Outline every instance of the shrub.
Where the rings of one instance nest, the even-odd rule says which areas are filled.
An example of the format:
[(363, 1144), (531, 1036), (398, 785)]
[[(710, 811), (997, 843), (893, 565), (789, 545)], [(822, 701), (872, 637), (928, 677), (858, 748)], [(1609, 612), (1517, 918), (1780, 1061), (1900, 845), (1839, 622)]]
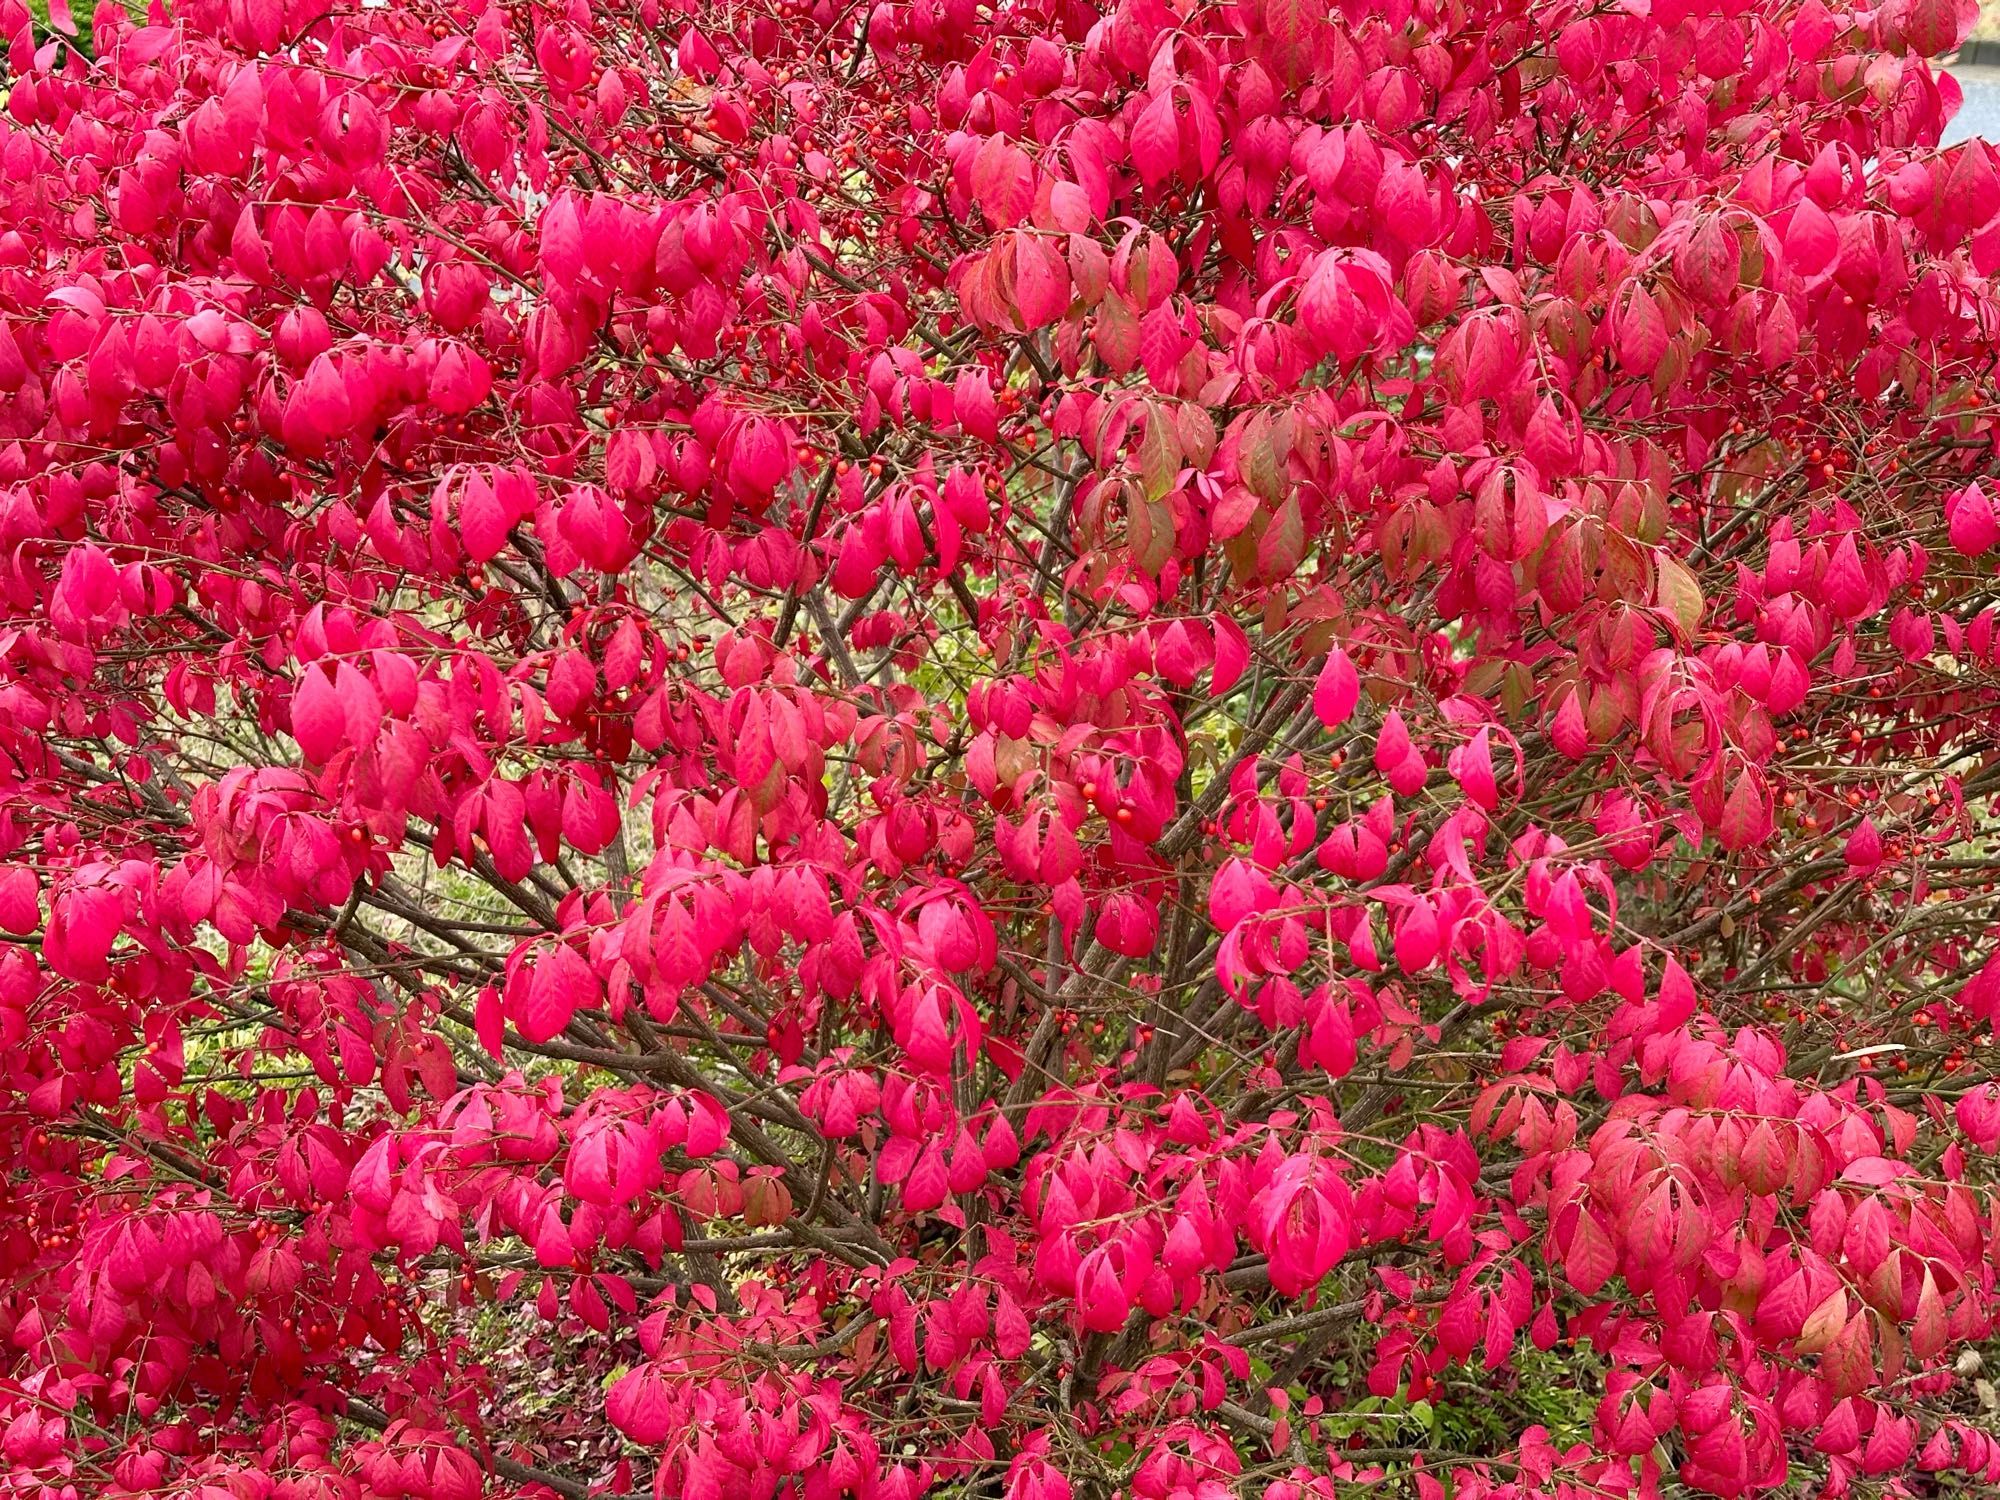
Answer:
[(1928, 64), (1971, 20), (1955, 3), (1198, 0), (570, 0), (208, 0), (75, 21), (0, 0), (8, 78), (0, 154), (0, 1146), (0, 1493), (42, 1496), (1198, 1497), (1921, 1494), (2000, 1483), (1980, 1368), (1995, 1309), (1996, 711), (1994, 435), (2000, 182), (1985, 144), (1936, 147), (1958, 89)]

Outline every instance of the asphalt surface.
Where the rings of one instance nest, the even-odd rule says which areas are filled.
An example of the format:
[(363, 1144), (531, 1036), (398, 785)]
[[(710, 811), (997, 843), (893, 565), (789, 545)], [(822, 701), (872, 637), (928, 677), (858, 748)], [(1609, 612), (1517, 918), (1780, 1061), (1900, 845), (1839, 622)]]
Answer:
[(1992, 142), (2000, 142), (2000, 67), (1980, 66), (1953, 69), (1953, 73), (1963, 89), (1964, 101), (1960, 112), (1951, 122), (1944, 135), (1946, 144), (1976, 137)]

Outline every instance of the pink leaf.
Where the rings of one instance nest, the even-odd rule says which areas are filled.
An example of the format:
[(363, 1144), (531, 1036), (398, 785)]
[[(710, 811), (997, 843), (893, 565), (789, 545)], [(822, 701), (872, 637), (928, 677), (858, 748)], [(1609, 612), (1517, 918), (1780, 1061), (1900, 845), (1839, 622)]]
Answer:
[(1815, 277), (1832, 269), (1839, 253), (1839, 234), (1833, 222), (1810, 198), (1802, 197), (1795, 206), (1785, 232), (1785, 248), (1789, 265), (1803, 277)]
[(1359, 701), (1360, 685), (1358, 673), (1352, 661), (1341, 648), (1335, 647), (1329, 652), (1316, 681), (1313, 696), (1314, 711), (1320, 722), (1329, 729), (1338, 728), (1350, 718)]
[(1163, 92), (1153, 98), (1141, 113), (1132, 130), (1130, 147), (1133, 163), (1148, 188), (1156, 186), (1175, 171), (1179, 158), (1180, 132), (1172, 92)]
[(0, 928), (19, 936), (34, 933), (41, 925), (39, 883), (33, 868), (16, 864), (0, 869)]
[(996, 229), (1011, 227), (1026, 215), (1034, 199), (1034, 168), (1026, 153), (1002, 136), (992, 135), (983, 142), (974, 158), (971, 171), (971, 191), (973, 199)]
[(291, 712), (293, 734), (309, 761), (320, 765), (329, 762), (347, 740), (347, 715), (333, 682), (325, 672), (314, 666), (307, 668), (293, 697)]
[(1980, 484), (1976, 482), (1948, 497), (1945, 502), (1949, 540), (1955, 550), (1966, 556), (1980, 556), (2000, 540), (2000, 515)]

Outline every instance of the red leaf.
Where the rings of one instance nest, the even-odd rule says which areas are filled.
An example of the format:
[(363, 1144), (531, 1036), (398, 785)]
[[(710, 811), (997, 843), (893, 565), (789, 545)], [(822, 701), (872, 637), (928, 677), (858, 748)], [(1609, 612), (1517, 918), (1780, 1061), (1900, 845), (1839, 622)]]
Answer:
[(1327, 8), (1322, 0), (1263, 0), (1261, 11), (1264, 51), (1281, 81), (1292, 87), (1301, 86), (1312, 76), (1326, 31)]
[(1734, 853), (1762, 841), (1768, 830), (1768, 813), (1761, 787), (1754, 773), (1746, 769), (1738, 774), (1729, 793), (1717, 825), (1717, 837), (1724, 849)]
[(641, 1365), (616, 1380), (605, 1394), (606, 1414), (618, 1429), (635, 1442), (647, 1446), (658, 1445), (681, 1423), (669, 1396), (666, 1380), (650, 1365)]
[(1655, 301), (1644, 287), (1632, 291), (1618, 325), (1617, 350), (1620, 362), (1627, 370), (1639, 375), (1650, 375), (1658, 366), (1667, 346), (1668, 336), (1665, 324)]
[(1066, 263), (1050, 241), (1040, 236), (1025, 232), (1015, 236), (1015, 301), (1024, 328), (1031, 330), (1047, 326), (1057, 321), (1068, 309), (1071, 297), (1070, 280)]
[(1132, 130), (1130, 145), (1132, 160), (1143, 182), (1150, 188), (1156, 186), (1175, 171), (1179, 158), (1179, 126), (1172, 93), (1168, 91), (1155, 96), (1141, 113)]
[(333, 682), (317, 665), (307, 668), (291, 702), (292, 733), (310, 762), (321, 764), (329, 762), (346, 741), (348, 716)]
[(508, 544), (510, 531), (514, 518), (508, 515), (493, 486), (481, 472), (473, 471), (459, 491), (458, 519), (461, 542), (468, 557), (476, 563), (485, 563), (499, 554)]
[(1564, 1271), (1574, 1289), (1586, 1296), (1594, 1295), (1603, 1288), (1617, 1269), (1617, 1255), (1610, 1239), (1588, 1208), (1579, 1213), (1563, 1257)]
[(1330, 729), (1337, 728), (1350, 718), (1359, 700), (1360, 688), (1359, 676), (1351, 660), (1342, 649), (1335, 647), (1329, 653), (1316, 681), (1313, 697), (1313, 706), (1320, 723)]
[(32, 867), (16, 864), (0, 869), (0, 928), (19, 936), (34, 933), (41, 925), (41, 915), (38, 879)]
[(971, 191), (973, 200), (996, 228), (1007, 228), (1020, 221), (1027, 213), (1034, 200), (1034, 167), (1027, 154), (1004, 137), (995, 135), (987, 138), (976, 153), (971, 170)]
[(1975, 482), (1947, 497), (1945, 504), (1949, 539), (1954, 549), (1965, 556), (1981, 556), (2000, 539), (2000, 515), (1980, 484)]
[(1249, 652), (1247, 637), (1233, 620), (1218, 616), (1215, 620), (1215, 661), (1210, 684), (1211, 691), (1218, 696), (1225, 694), (1237, 683), (1248, 664)]
[(1810, 198), (1802, 197), (1795, 206), (1785, 232), (1786, 257), (1792, 269), (1803, 277), (1812, 278), (1833, 270), (1839, 251), (1839, 233), (1832, 221)]

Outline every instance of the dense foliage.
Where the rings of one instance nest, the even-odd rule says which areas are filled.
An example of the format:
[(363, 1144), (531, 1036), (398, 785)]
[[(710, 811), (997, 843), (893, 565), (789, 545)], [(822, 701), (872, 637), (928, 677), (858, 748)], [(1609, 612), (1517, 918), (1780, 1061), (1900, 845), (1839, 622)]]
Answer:
[(1985, 145), (1935, 146), (1958, 92), (1930, 63), (1972, 20), (1967, 0), (878, 0), (188, 0), (141, 15), (0, 8), (0, 1155), (0, 1495), (366, 1500), (370, 1497), (1442, 1497), (1988, 1493), (2000, 1478), (2000, 1424), (1981, 1352), (1999, 1309), (1999, 591), (2000, 163)]

